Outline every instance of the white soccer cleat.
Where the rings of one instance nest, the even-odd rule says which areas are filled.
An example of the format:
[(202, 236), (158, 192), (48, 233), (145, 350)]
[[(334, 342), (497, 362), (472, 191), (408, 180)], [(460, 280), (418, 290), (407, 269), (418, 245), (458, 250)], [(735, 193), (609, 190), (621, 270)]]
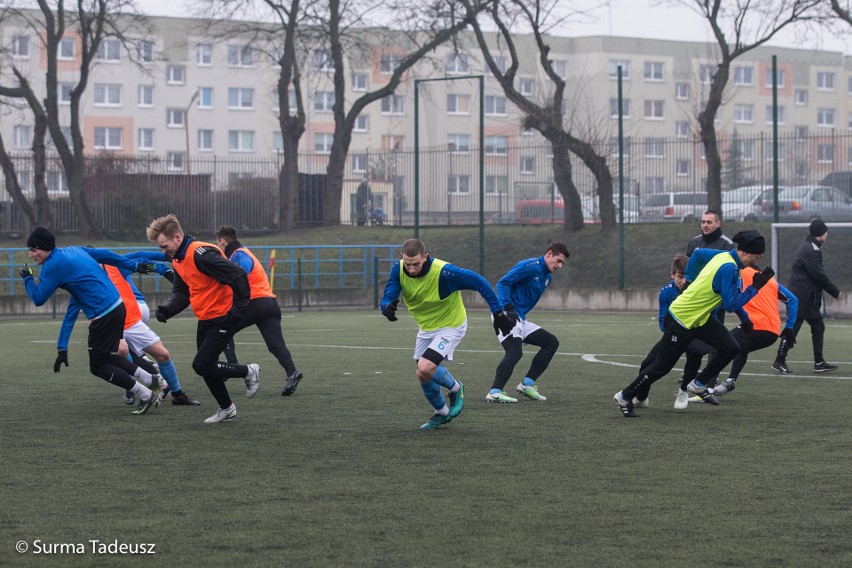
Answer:
[(674, 403), (674, 409), (680, 410), (684, 410), (688, 407), (690, 395), (686, 390), (679, 389)]
[(248, 364), (248, 373), (245, 378), (245, 382), (247, 390), (246, 395), (249, 398), (253, 398), (259, 389), (259, 378), (260, 366), (257, 364)]
[(645, 408), (649, 407), (649, 398), (647, 398), (643, 400), (637, 399), (639, 398), (634, 397), (632, 401), (634, 405), (635, 408)]
[(223, 409), (219, 408), (216, 413), (212, 416), (204, 420), (204, 423), (211, 424), (218, 423), (235, 419), (236, 415), (236, 408), (234, 404), (231, 404), (227, 409)]

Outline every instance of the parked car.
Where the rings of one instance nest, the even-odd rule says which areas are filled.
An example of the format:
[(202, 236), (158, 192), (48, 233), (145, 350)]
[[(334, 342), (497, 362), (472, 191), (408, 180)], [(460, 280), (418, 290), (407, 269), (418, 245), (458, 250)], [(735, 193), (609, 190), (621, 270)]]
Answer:
[[(806, 185), (786, 188), (778, 194), (779, 220), (789, 222), (808, 222), (814, 218), (819, 217), (826, 221), (852, 221), (852, 199), (844, 192), (834, 187), (818, 185)], [(764, 200), (763, 211), (764, 215), (770, 219), (774, 218), (774, 200), (769, 196)]]
[(670, 192), (647, 195), (640, 208), (640, 216), (645, 222), (666, 221), (675, 221), (685, 223), (693, 223), (698, 221), (703, 213), (708, 207), (708, 197), (706, 192)]
[[(564, 224), (564, 202), (561, 200), (539, 199), (523, 199), (518, 202), (516, 220), (517, 224)], [(594, 222), (594, 218), (591, 212), (584, 206), (583, 211), (584, 222), (589, 223)]]
[[(722, 193), (722, 219), (741, 222), (754, 221), (762, 217), (764, 212), (763, 202), (766, 198), (772, 200), (774, 187), (767, 185), (753, 185), (729, 190)], [(785, 190), (786, 186), (779, 186), (779, 192)]]
[[(636, 223), (639, 221), (640, 201), (638, 195), (625, 193), (624, 196), (624, 223)], [(601, 223), (600, 215), (599, 199), (596, 195), (591, 197), (587, 196), (583, 197), (582, 200), (586, 222)], [(615, 209), (616, 223), (619, 221), (619, 199), (617, 194), (613, 196), (613, 204)]]
[(852, 197), (852, 171), (840, 171), (838, 172), (833, 172), (828, 174), (820, 181), (819, 185), (826, 186), (831, 186), (841, 190), (850, 197)]

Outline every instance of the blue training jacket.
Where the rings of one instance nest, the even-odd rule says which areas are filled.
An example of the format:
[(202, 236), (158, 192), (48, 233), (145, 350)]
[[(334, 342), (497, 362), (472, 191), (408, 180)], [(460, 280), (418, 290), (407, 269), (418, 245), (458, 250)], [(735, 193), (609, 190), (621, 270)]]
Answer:
[(664, 331), (664, 319), (669, 307), (674, 300), (681, 292), (677, 287), (674, 280), (671, 281), (660, 289), (658, 301), (659, 305), (658, 322), (661, 331)]
[(70, 293), (89, 320), (103, 316), (122, 302), (117, 290), (100, 264), (108, 264), (132, 271), (136, 268), (137, 262), (106, 249), (90, 248), (73, 246), (53, 249), (41, 267), (38, 285), (30, 275), (23, 279), (27, 293), (37, 307), (43, 305), (58, 288), (64, 289)]
[(552, 274), (547, 265), (543, 256), (535, 258), (530, 258), (520, 261), (497, 282), (496, 288), (499, 299), (504, 305), (509, 304), (513, 305), (519, 318), (526, 319), (526, 314), (533, 309), (552, 280)]

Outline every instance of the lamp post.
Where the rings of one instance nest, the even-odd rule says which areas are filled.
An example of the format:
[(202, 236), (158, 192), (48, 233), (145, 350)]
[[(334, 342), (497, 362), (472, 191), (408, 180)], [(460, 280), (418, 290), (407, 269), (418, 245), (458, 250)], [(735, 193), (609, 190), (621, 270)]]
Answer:
[(199, 90), (196, 88), (187, 106), (184, 111), (185, 133), (185, 138), (186, 150), (185, 154), (186, 158), (186, 171), (187, 175), (191, 175), (190, 156), (190, 139), (189, 116), (189, 112), (193, 104), (199, 95)]

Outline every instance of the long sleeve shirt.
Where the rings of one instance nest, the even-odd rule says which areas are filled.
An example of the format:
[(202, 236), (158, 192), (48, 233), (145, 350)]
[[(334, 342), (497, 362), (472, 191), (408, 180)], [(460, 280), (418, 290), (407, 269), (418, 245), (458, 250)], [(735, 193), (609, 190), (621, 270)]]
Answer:
[(526, 319), (526, 315), (531, 311), (538, 302), (546, 289), (552, 281), (552, 274), (543, 257), (531, 258), (520, 261), (497, 282), (496, 288), (498, 296), (504, 306), (509, 304), (513, 305), (519, 318)]

